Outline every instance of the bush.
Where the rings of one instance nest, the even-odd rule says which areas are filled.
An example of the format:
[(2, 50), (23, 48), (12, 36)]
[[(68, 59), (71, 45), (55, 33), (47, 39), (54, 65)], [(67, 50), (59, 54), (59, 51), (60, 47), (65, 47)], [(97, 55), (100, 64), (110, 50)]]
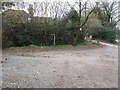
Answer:
[(109, 27), (102, 26), (98, 28), (98, 32), (94, 35), (94, 38), (107, 41), (110, 42), (115, 42), (116, 38), (116, 28), (110, 27)]

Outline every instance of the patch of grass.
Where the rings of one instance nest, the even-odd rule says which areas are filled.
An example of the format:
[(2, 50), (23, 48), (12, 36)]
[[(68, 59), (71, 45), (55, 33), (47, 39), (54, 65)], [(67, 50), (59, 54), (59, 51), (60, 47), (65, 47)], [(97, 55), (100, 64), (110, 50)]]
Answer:
[(83, 46), (81, 47), (86, 46), (100, 46), (100, 43), (90, 42), (91, 41), (86, 41), (82, 43), (81, 43), (75, 46), (79, 47)]
[(29, 45), (29, 46), (17, 47), (12, 47), (8, 49), (34, 49), (32, 50), (37, 49), (42, 49), (40, 50), (44, 49), (43, 50), (50, 48), (49, 46), (39, 46), (33, 45)]
[(13, 50), (15, 49), (19, 49), (17, 50), (21, 49), (25, 49), (36, 50), (45, 50), (56, 49), (60, 49), (73, 48), (79, 48), (92, 47), (98, 47), (101, 45), (98, 43), (91, 42), (89, 41), (85, 41), (85, 42), (75, 45), (76, 46), (70, 45), (57, 45), (53, 46), (55, 45), (47, 46), (40, 46), (32, 45), (20, 47), (14, 47), (8, 48)]
[(102, 42), (110, 44), (115, 44), (113, 45), (119, 44), (115, 41), (116, 42), (110, 42), (103, 40), (99, 40)]

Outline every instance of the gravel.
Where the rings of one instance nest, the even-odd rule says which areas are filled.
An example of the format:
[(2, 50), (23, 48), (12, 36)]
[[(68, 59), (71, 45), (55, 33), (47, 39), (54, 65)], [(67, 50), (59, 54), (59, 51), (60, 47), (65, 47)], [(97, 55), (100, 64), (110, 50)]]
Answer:
[(116, 47), (108, 46), (104, 46), (104, 47), (93, 49), (88, 49), (82, 50), (78, 48), (77, 50), (71, 49), (73, 50), (60, 50), (40, 51), (34, 52), (16, 51), (18, 52), (10, 51), (3, 51), (2, 64), (2, 82), (3, 80), (2, 87), (5, 88), (7, 87), (12, 88), (17, 88), (15, 87), (22, 88), (117, 88), (118, 86), (118, 48)]

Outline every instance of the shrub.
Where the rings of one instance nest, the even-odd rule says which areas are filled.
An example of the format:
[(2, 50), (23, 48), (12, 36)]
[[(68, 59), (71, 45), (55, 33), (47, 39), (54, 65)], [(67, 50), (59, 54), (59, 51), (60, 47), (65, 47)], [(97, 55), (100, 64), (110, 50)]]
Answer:
[(116, 28), (110, 27), (108, 27), (102, 26), (98, 28), (98, 32), (93, 36), (98, 39), (103, 40), (110, 42), (115, 42), (116, 38)]

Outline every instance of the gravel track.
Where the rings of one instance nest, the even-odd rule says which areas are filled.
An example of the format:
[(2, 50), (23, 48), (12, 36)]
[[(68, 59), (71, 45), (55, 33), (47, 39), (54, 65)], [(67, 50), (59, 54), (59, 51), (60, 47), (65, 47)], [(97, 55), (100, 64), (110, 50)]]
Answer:
[(22, 51), (24, 52), (19, 51), (15, 52), (13, 51), (3, 51), (2, 64), (2, 87), (5, 88), (7, 87), (12, 88), (17, 88), (15, 87), (24, 88), (73, 88), (117, 88), (118, 86), (118, 48), (113, 46), (112, 47), (108, 46), (104, 46), (104, 47), (93, 49), (88, 49), (82, 50), (78, 48), (77, 50), (71, 49), (73, 50), (55, 50), (45, 51), (39, 52), (41, 51), (34, 52), (26, 51), (28, 52)]

